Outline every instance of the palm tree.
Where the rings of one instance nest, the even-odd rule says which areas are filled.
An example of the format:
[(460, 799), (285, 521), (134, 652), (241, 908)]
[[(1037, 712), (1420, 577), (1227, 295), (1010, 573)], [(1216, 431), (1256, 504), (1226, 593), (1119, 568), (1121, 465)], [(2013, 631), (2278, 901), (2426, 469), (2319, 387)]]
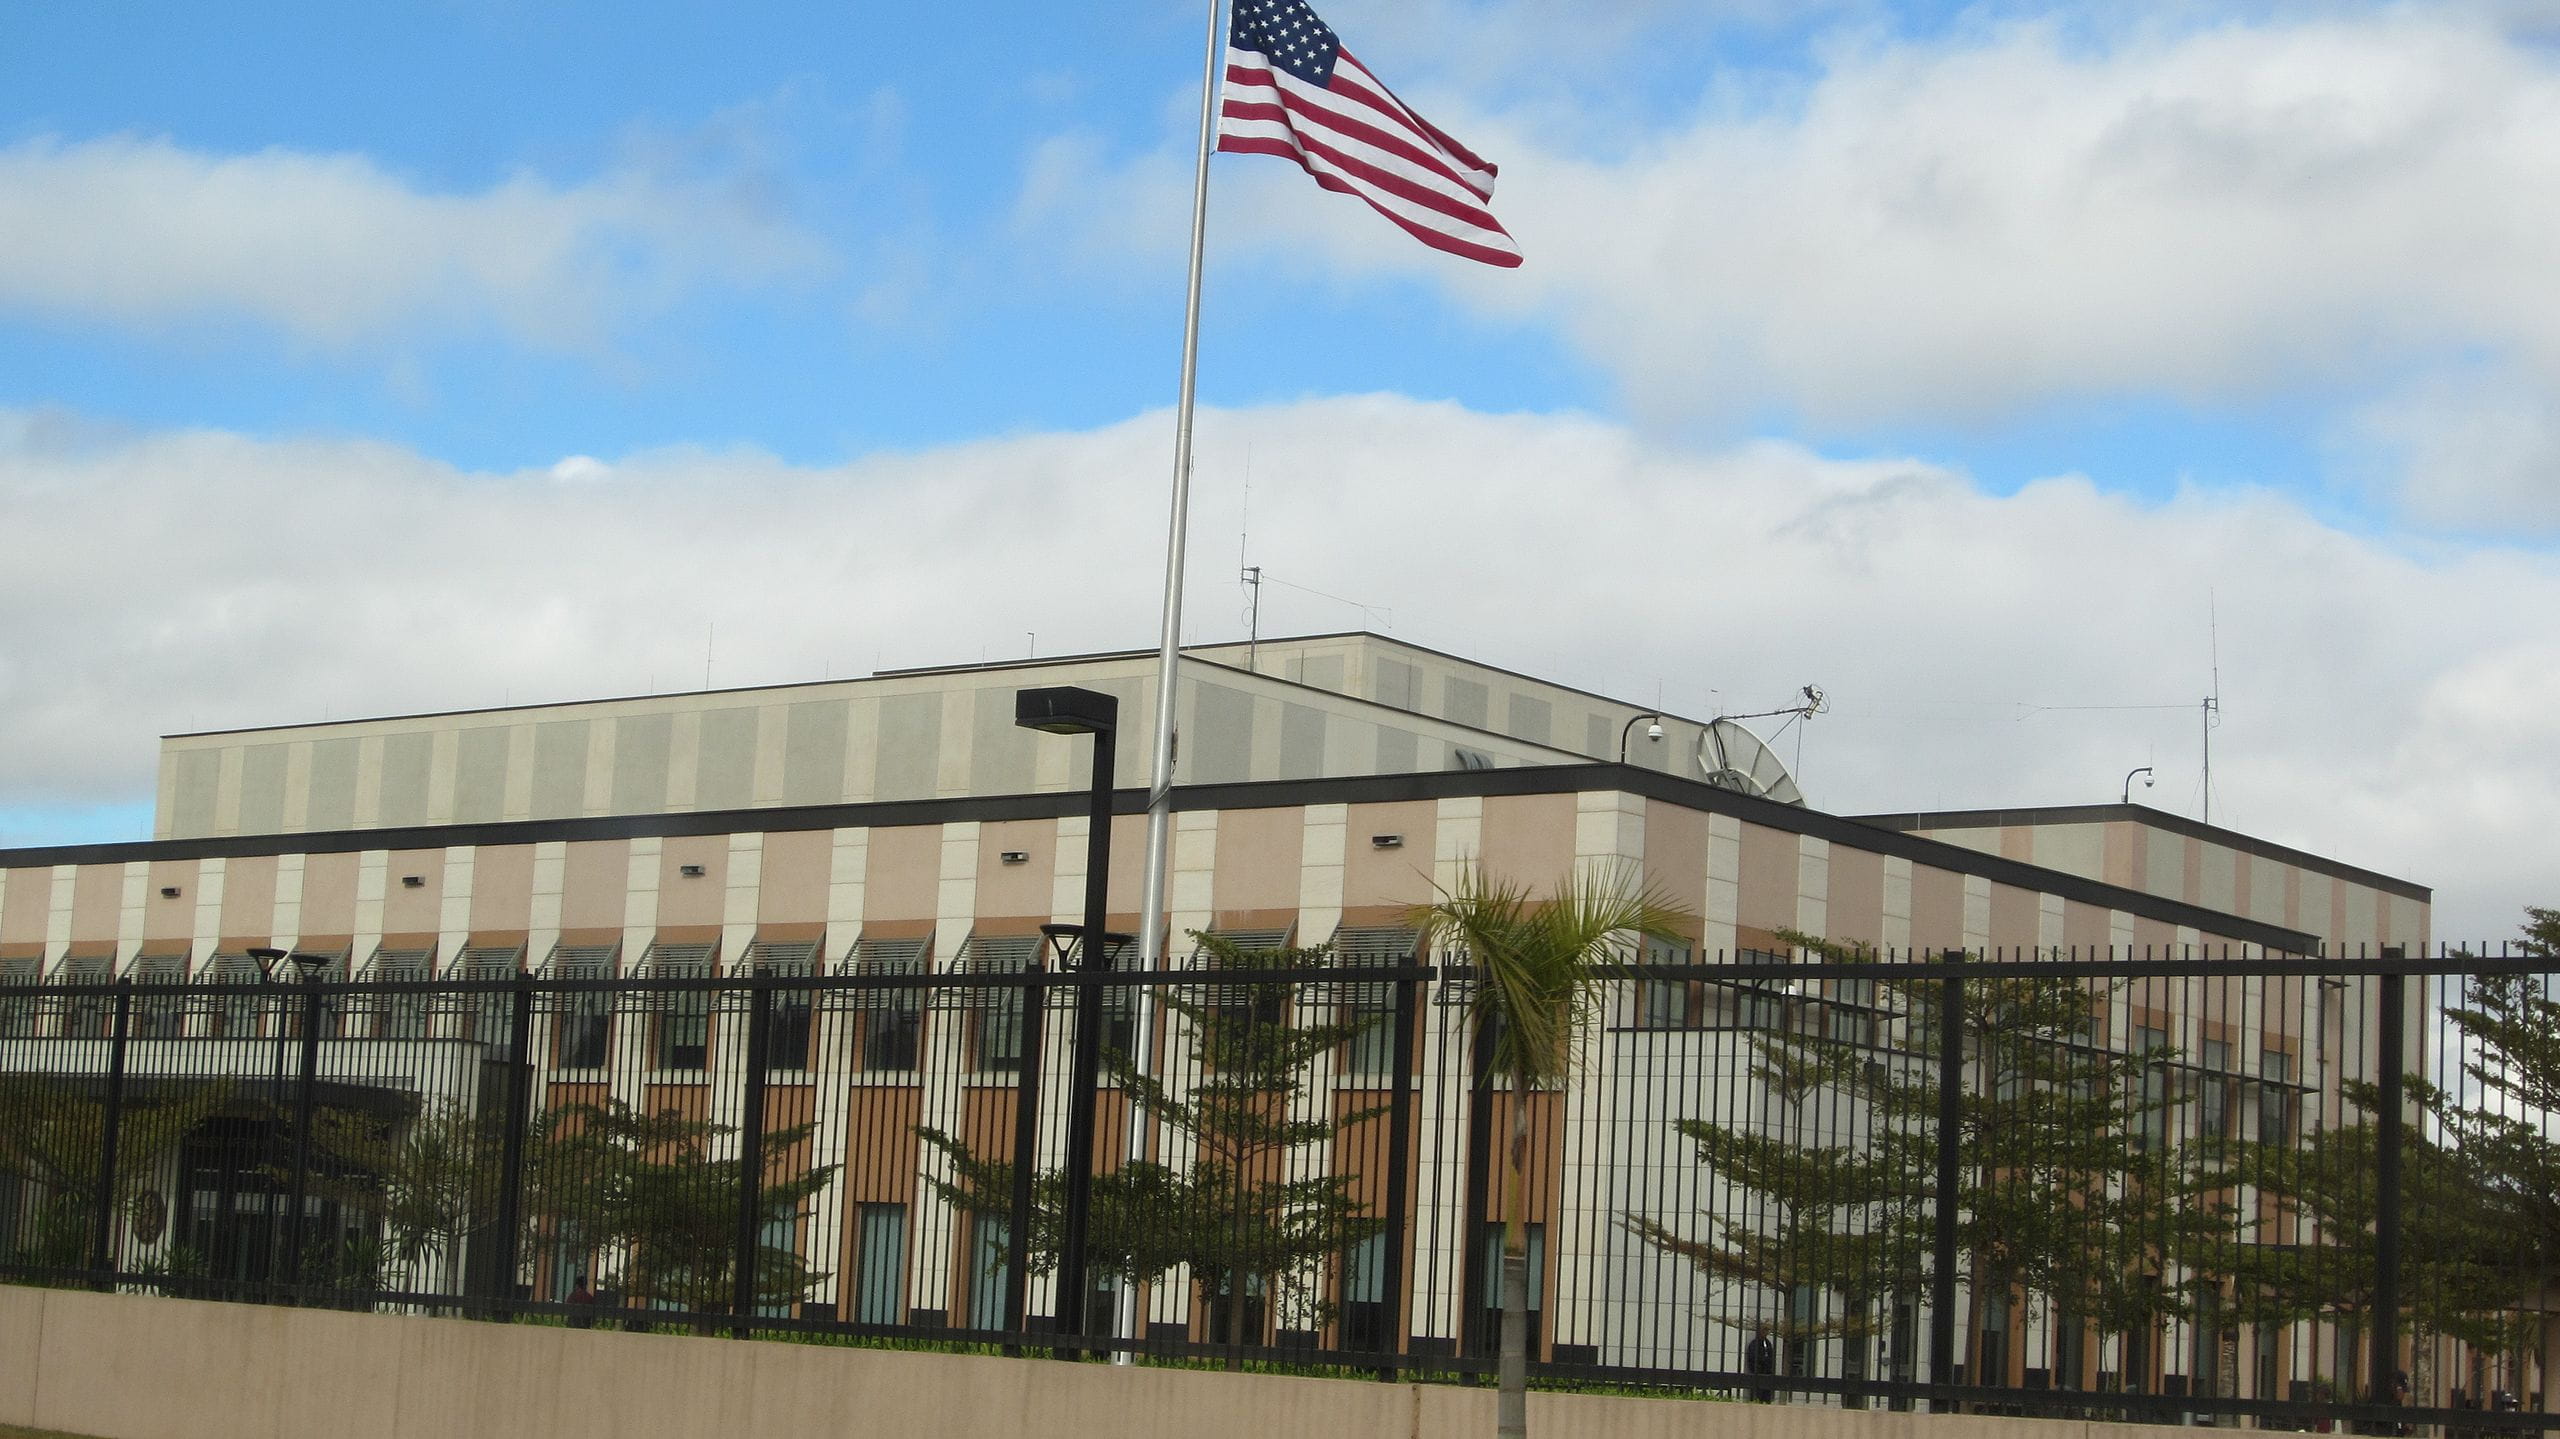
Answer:
[(1520, 882), (1488, 874), (1479, 864), (1468, 863), (1435, 902), (1414, 908), (1410, 919), (1434, 944), (1462, 949), (1474, 965), (1475, 985), (1468, 1005), (1479, 1043), (1491, 1042), (1489, 1072), (1509, 1085), (1511, 1131), (1504, 1174), (1498, 1432), (1505, 1439), (1526, 1435), (1527, 1261), (1525, 1210), (1529, 1094), (1558, 1086), (1569, 1075), (1579, 1051), (1578, 1039), (1599, 1016), (1605, 983), (1624, 969), (1626, 951), (1645, 937), (1675, 939), (1696, 922), (1695, 914), (1670, 901), (1625, 863), (1586, 865), (1557, 883), (1544, 899)]

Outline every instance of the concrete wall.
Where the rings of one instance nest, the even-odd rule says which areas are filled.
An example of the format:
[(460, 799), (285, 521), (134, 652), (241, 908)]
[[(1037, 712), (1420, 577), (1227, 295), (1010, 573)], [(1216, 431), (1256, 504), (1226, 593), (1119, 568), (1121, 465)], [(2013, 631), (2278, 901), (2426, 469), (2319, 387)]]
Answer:
[[(393, 1439), (697, 1439), (716, 1434), (886, 1433), (906, 1439), (1183, 1439), (1206, 1432), (1354, 1439), (1476, 1439), (1495, 1427), (1490, 1390), (853, 1349), (271, 1308), (0, 1286), (0, 1421), (114, 1439), (333, 1439), (354, 1433)], [(1642, 1439), (2140, 1439), (2156, 1426), (1847, 1412), (1819, 1407), (1532, 1394), (1532, 1432)]]

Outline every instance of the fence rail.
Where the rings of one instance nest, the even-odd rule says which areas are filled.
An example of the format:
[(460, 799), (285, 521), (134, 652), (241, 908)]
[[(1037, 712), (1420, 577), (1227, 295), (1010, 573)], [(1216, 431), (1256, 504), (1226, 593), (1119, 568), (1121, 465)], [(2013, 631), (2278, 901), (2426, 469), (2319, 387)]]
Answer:
[[(1700, 962), (1671, 950), (1615, 974), (1568, 1088), (1517, 1095), (1493, 1077), (1474, 973), (1461, 954), (1346, 965), (1306, 950), (1145, 974), (1054, 971), (1037, 941), (973, 944), (936, 973), (908, 955), (821, 973), (816, 955), (659, 946), (624, 971), (610, 952), (520, 974), (405, 960), (370, 977), (209, 983), (138, 960), (122, 980), (0, 984), (0, 1278), (200, 1297), (854, 1342), (918, 1343), (1475, 1380), (1493, 1367), (1503, 1219), (1524, 1223), (1536, 1381), (1872, 1407), (1928, 1407), (2302, 1428), (2336, 1423), (2534, 1430), (2560, 1349), (2560, 1159), (2530, 1026), (2558, 1015), (2543, 955), (2313, 957), (2071, 951)], [(1098, 1007), (1102, 1078), (1088, 1097), (1073, 1085), (1076, 1012)], [(1073, 1111), (1094, 1105), (1089, 1192), (1067, 1161)], [(1058, 1262), (1076, 1229), (1089, 1292), (1064, 1294)]]

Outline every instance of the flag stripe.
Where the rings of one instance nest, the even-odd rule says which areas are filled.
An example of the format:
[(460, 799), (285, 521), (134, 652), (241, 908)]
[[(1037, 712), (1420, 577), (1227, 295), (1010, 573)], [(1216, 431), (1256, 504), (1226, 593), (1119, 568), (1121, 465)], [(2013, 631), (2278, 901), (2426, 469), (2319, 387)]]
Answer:
[[(1217, 148), (1222, 152), (1269, 154), (1297, 161), (1322, 188), (1354, 196), (1370, 203), (1378, 212), (1429, 247), (1500, 267), (1518, 267), (1522, 258), (1515, 248), (1498, 248), (1420, 225), (1378, 204), (1375, 199), (1339, 177), (1320, 170), (1289, 141), (1255, 139), (1227, 135), (1220, 140)], [(1508, 236), (1497, 231), (1492, 233), (1507, 241)]]
[[(1400, 116), (1371, 106), (1364, 114), (1366, 99), (1355, 90), (1317, 88), (1282, 73), (1263, 72), (1264, 85), (1244, 83), (1255, 78), (1253, 72), (1231, 69), (1225, 111), (1234, 114), (1238, 104), (1277, 104), (1295, 113), (1301, 120), (1367, 144), (1450, 186), (1464, 189), (1474, 202), (1489, 199), (1489, 192), (1458, 169), (1447, 156), (1432, 149)], [(1384, 119), (1398, 128), (1383, 128), (1372, 119)], [(1250, 118), (1277, 118), (1258, 114)], [(1343, 84), (1337, 71), (1337, 88)]]
[[(1360, 189), (1363, 198), (1388, 197), (1400, 202), (1399, 210), (1435, 212), (1469, 230), (1499, 229), (1498, 221), (1464, 194), (1452, 194), (1447, 187), (1427, 184), (1383, 166), (1349, 148), (1328, 143), (1317, 132), (1289, 125), (1278, 113), (1255, 115), (1240, 113), (1244, 107), (1232, 107), (1225, 112), (1232, 123), (1222, 126), (1222, 136), (1236, 136), (1289, 144)], [(1249, 107), (1275, 113), (1279, 107)]]

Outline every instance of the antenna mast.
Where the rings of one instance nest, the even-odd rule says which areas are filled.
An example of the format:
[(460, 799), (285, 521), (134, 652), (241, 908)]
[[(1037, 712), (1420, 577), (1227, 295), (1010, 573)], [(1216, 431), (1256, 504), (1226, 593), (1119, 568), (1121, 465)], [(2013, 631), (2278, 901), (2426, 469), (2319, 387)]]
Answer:
[(2210, 735), (2218, 722), (2219, 708), (2218, 622), (2218, 602), (2213, 592), (2209, 590), (2209, 635), (2210, 691), (2201, 704), (2202, 764), (2202, 822), (2210, 825), (2211, 783), (2211, 762)]

